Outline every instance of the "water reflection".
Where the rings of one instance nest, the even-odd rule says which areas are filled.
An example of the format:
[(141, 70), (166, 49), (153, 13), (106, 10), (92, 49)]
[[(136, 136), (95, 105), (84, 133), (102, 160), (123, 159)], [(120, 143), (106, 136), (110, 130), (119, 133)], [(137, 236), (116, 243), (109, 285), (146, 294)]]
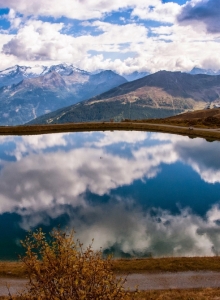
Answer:
[(94, 249), (102, 247), (106, 251), (114, 251), (115, 255), (134, 256), (152, 256), (215, 255), (220, 251), (219, 231), (220, 227), (220, 209), (218, 205), (220, 198), (220, 142), (209, 143), (204, 140), (165, 134), (153, 134), (142, 132), (105, 132), (101, 133), (72, 133), (17, 137), (0, 137), (1, 146), (0, 157), (0, 258), (12, 258), (19, 249), (18, 240), (25, 235), (25, 231), (40, 225), (48, 230), (57, 225), (73, 227), (82, 241), (86, 244), (95, 238)]

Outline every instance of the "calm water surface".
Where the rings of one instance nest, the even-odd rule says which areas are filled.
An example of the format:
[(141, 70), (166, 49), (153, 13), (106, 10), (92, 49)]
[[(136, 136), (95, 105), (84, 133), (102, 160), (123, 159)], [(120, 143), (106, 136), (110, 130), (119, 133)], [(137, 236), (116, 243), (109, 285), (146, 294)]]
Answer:
[(74, 228), (81, 241), (88, 245), (94, 237), (93, 247), (98, 250), (101, 246), (105, 253), (113, 252), (115, 256), (131, 257), (162, 256), (217, 255), (220, 251), (220, 143), (168, 134), (139, 132), (116, 132), (109, 132), (49, 134), (37, 136), (11, 137), (0, 137), (0, 259), (15, 259), (21, 251), (19, 240), (24, 238), (28, 230), (41, 226), (46, 232), (56, 226)]

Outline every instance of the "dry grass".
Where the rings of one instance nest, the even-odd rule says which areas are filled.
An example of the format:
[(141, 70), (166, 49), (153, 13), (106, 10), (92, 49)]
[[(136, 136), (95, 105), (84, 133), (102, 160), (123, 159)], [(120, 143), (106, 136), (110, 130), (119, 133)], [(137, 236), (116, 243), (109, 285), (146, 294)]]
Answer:
[(22, 263), (20, 262), (1, 261), (0, 261), (0, 277), (11, 277), (22, 278), (26, 277), (26, 272), (24, 268)]
[(144, 272), (170, 272), (193, 271), (200, 271), (204, 270), (215, 271), (220, 271), (220, 257), (179, 257), (175, 258), (160, 258), (138, 259), (120, 259), (114, 261), (114, 271), (117, 272), (123, 273), (123, 272), (127, 273), (129, 272), (133, 273)]
[[(204, 289), (200, 288), (202, 289), (195, 289), (183, 290), (179, 289), (169, 290), (164, 290), (144, 291), (139, 293), (135, 298), (137, 300), (220, 300), (220, 288), (208, 288)], [(9, 297), (1, 296), (0, 295), (0, 300), (9, 300)], [(23, 299), (17, 297), (16, 300), (21, 300)]]
[[(211, 271), (220, 271), (220, 257), (181, 257), (177, 258), (160, 258), (138, 259), (119, 259), (113, 261), (113, 268), (114, 272), (119, 273), (137, 273), (146, 272), (150, 273), (165, 272), (196, 271), (204, 271), (202, 270)], [(19, 262), (0, 262), (0, 277), (13, 277), (22, 278), (26, 277), (26, 271)]]
[(142, 292), (138, 295), (136, 299), (139, 300), (191, 300), (220, 300), (220, 288), (210, 289), (212, 288), (209, 288), (205, 289), (199, 289), (181, 290), (182, 289), (175, 290), (168, 290), (148, 291)]
[(155, 123), (160, 124), (174, 125), (181, 126), (193, 126), (199, 128), (210, 128), (215, 129), (220, 127), (220, 109), (218, 108), (214, 108), (212, 109), (206, 109), (191, 111), (193, 112), (188, 112), (174, 116), (162, 119), (140, 120), (135, 121), (138, 122), (145, 122), (155, 124)]

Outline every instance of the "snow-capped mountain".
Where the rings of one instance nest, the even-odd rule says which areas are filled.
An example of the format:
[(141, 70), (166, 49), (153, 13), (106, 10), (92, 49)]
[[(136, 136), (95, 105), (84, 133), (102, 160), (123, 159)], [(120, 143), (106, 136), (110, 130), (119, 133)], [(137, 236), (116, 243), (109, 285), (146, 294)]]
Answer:
[(89, 75), (90, 73), (88, 72), (75, 67), (71, 64), (72, 65), (64, 64), (60, 64), (58, 65), (54, 65), (50, 67), (48, 71), (50, 71), (48, 72), (54, 71), (58, 73), (63, 76), (68, 76), (72, 74), (73, 72), (82, 73), (80, 74), (85, 74)]
[(17, 65), (12, 67), (11, 67), (4, 70), (0, 71), (0, 87), (4, 86), (8, 86), (14, 84), (16, 84), (20, 82), (25, 79), (30, 78), (41, 76), (45, 74), (49, 71), (49, 68), (44, 66), (36, 66), (32, 67), (22, 66)]
[(64, 64), (60, 64), (58, 65), (54, 65), (49, 67), (47, 66), (43, 66), (37, 65), (32, 67), (28, 66), (21, 66), (17, 65), (6, 69), (1, 71), (0, 72), (0, 87), (4, 86), (8, 86), (13, 84), (17, 84), (23, 80), (29, 78), (33, 78), (45, 75), (53, 71), (54, 71), (62, 76), (68, 76), (74, 73), (86, 74), (89, 75), (90, 73), (79, 69), (73, 66), (73, 65)]
[(60, 65), (47, 68), (37, 69), (26, 67), (9, 68), (3, 73), (9, 81), (11, 77), (14, 81), (19, 78), (23, 78), (19, 83), (11, 85), (4, 86), (0, 88), (0, 125), (16, 125), (25, 123), (41, 115), (73, 104), (95, 96), (107, 91), (119, 85), (127, 82), (125, 78), (111, 71), (104, 71), (94, 75), (82, 70), (76, 68), (71, 65)]

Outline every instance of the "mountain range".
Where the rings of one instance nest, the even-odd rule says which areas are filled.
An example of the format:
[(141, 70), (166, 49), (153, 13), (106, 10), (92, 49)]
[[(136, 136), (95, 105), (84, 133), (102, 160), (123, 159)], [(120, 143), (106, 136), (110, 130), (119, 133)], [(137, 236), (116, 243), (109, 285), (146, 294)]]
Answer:
[[(47, 66), (43, 66), (37, 65), (32, 67), (28, 66), (22, 66), (16, 65), (7, 69), (0, 71), (0, 87), (4, 86), (8, 86), (13, 84), (17, 84), (23, 80), (26, 79), (30, 78), (34, 78), (45, 75), (51, 72), (52, 71), (54, 71), (58, 73), (62, 76), (63, 75), (67, 76), (72, 74), (72, 73), (76, 72), (89, 75), (90, 73), (79, 69), (75, 67), (72, 65), (62, 64), (58, 64), (60, 65), (54, 65), (49, 67)], [(101, 72), (96, 72), (98, 73), (102, 72), (100, 71)]]
[(117, 74), (110, 70), (102, 71), (96, 74), (90, 74), (90, 73), (76, 68), (71, 65), (60, 65), (48, 67), (24, 67), (16, 66), (0, 72), (0, 81), (1, 85), (0, 92), (0, 125), (14, 125), (23, 124), (41, 115), (78, 102), (100, 94), (114, 87), (127, 82), (125, 78)]
[[(219, 92), (217, 86), (213, 85), (220, 71), (207, 70), (195, 67), (188, 73), (160, 71), (154, 74), (150, 74), (146, 72), (135, 72), (121, 76), (110, 70), (98, 70), (91, 73), (77, 68), (72, 65), (63, 64), (48, 66), (36, 66), (32, 67), (22, 66), (16, 66), (0, 71), (0, 125), (16, 125), (23, 124), (41, 116), (44, 120), (44, 115), (51, 112), (53, 116), (57, 114), (56, 110), (60, 109), (65, 111), (71, 108), (71, 118), (68, 118), (69, 121), (82, 121), (105, 120), (113, 119), (118, 120), (129, 118), (133, 119), (167, 117), (189, 109), (200, 108), (206, 103), (218, 99)], [(88, 99), (90, 100), (74, 107), (75, 104)], [(49, 117), (50, 121), (41, 121), (47, 123), (52, 121), (54, 117)], [(79, 115), (73, 117), (73, 111)], [(198, 74), (206, 75), (205, 79), (199, 75)], [(61, 119), (65, 119), (69, 113), (65, 113), (66, 117)], [(208, 82), (213, 84), (208, 87)], [(60, 116), (58, 119), (61, 122)]]
[(59, 110), (33, 120), (30, 124), (66, 123), (71, 122), (106, 121), (112, 120), (119, 121), (126, 118), (131, 119), (163, 118), (200, 107), (204, 107), (208, 103), (220, 100), (220, 75), (211, 76), (202, 74), (194, 75), (178, 72), (160, 71), (156, 73), (131, 82), (125, 83), (93, 98)]

